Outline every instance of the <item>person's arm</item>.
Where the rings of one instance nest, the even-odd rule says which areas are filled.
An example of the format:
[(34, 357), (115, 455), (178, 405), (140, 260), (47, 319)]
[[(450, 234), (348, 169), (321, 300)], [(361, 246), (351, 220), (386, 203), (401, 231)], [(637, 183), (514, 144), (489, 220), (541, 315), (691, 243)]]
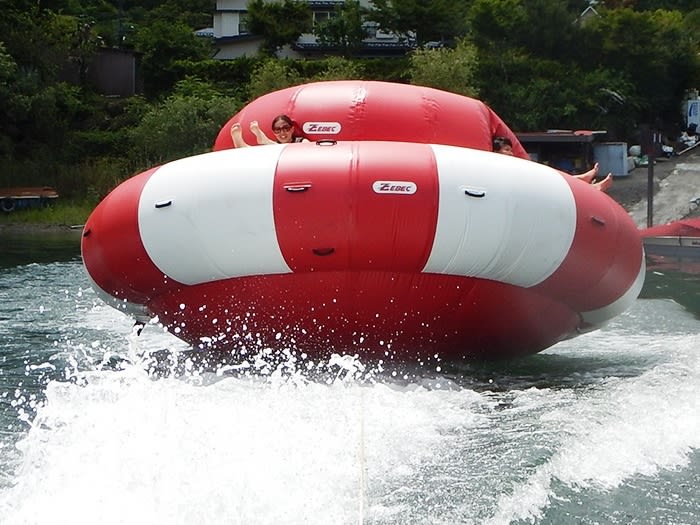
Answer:
[(256, 136), (259, 145), (276, 144), (277, 142), (269, 138), (260, 128), (258, 122), (254, 120), (250, 124), (250, 129), (252, 133)]
[(244, 140), (242, 136), (242, 131), (239, 123), (234, 123), (231, 127), (231, 135), (233, 142), (235, 148), (247, 147), (249, 146)]

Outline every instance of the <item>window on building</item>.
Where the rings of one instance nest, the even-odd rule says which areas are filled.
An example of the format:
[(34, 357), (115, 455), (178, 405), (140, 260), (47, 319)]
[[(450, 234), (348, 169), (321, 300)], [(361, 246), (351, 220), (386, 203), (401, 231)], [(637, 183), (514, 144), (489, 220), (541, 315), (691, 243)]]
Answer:
[(371, 21), (365, 21), (367, 22), (363, 22), (362, 26), (366, 32), (367, 36), (367, 38), (376, 38), (377, 31), (379, 26), (378, 23)]
[(239, 17), (239, 26), (238, 35), (250, 34), (249, 25), (249, 15), (246, 13), (241, 13)]
[(321, 24), (338, 15), (335, 11), (315, 11), (312, 13), (313, 19), (313, 26), (315, 27), (319, 24)]

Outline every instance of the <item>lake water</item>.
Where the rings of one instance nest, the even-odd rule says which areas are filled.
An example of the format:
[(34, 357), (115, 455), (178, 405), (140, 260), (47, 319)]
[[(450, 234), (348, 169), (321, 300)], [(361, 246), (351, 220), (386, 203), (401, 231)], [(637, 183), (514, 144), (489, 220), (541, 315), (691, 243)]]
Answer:
[(274, 366), (263, 356), (249, 369), (199, 369), (191, 360), (181, 359), (181, 374), (152, 373), (167, 368), (166, 349), (178, 356), (187, 355), (186, 346), (152, 323), (138, 336), (125, 316), (101, 303), (90, 288), (78, 254), (79, 233), (0, 238), (0, 524), (13, 524), (525, 524), (697, 524), (700, 520), (700, 277), (675, 261), (653, 261), (642, 296), (633, 307), (602, 330), (559, 344), (535, 356), (503, 363), (387, 367), (347, 358), (312, 364), (290, 358)]

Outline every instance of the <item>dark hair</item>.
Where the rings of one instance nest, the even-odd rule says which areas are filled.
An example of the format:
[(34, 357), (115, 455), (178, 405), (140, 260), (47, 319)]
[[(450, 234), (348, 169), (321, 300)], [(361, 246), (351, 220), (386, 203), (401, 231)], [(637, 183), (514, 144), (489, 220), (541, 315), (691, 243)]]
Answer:
[(292, 120), (288, 115), (284, 114), (280, 114), (273, 118), (271, 126), (273, 128), (278, 121), (282, 121), (294, 128), (295, 126), (294, 122)]
[(297, 128), (296, 124), (288, 115), (284, 114), (280, 114), (273, 118), (271, 126), (272, 130), (277, 123), (281, 121), (289, 125), (292, 129), (292, 143), (300, 139), (304, 138), (303, 135), (299, 135), (297, 132)]
[(492, 144), (492, 148), (494, 152), (498, 152), (505, 146), (513, 147), (512, 141), (507, 137), (502, 136), (498, 136), (493, 138)]

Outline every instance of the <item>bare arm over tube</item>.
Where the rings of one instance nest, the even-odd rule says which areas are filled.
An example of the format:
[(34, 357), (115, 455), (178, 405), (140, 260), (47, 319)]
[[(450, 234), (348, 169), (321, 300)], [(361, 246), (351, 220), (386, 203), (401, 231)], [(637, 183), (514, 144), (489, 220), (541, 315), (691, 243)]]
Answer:
[(234, 123), (231, 127), (231, 135), (233, 142), (235, 148), (248, 147), (249, 145), (245, 141), (242, 136), (242, 132), (241, 127), (239, 123)]

